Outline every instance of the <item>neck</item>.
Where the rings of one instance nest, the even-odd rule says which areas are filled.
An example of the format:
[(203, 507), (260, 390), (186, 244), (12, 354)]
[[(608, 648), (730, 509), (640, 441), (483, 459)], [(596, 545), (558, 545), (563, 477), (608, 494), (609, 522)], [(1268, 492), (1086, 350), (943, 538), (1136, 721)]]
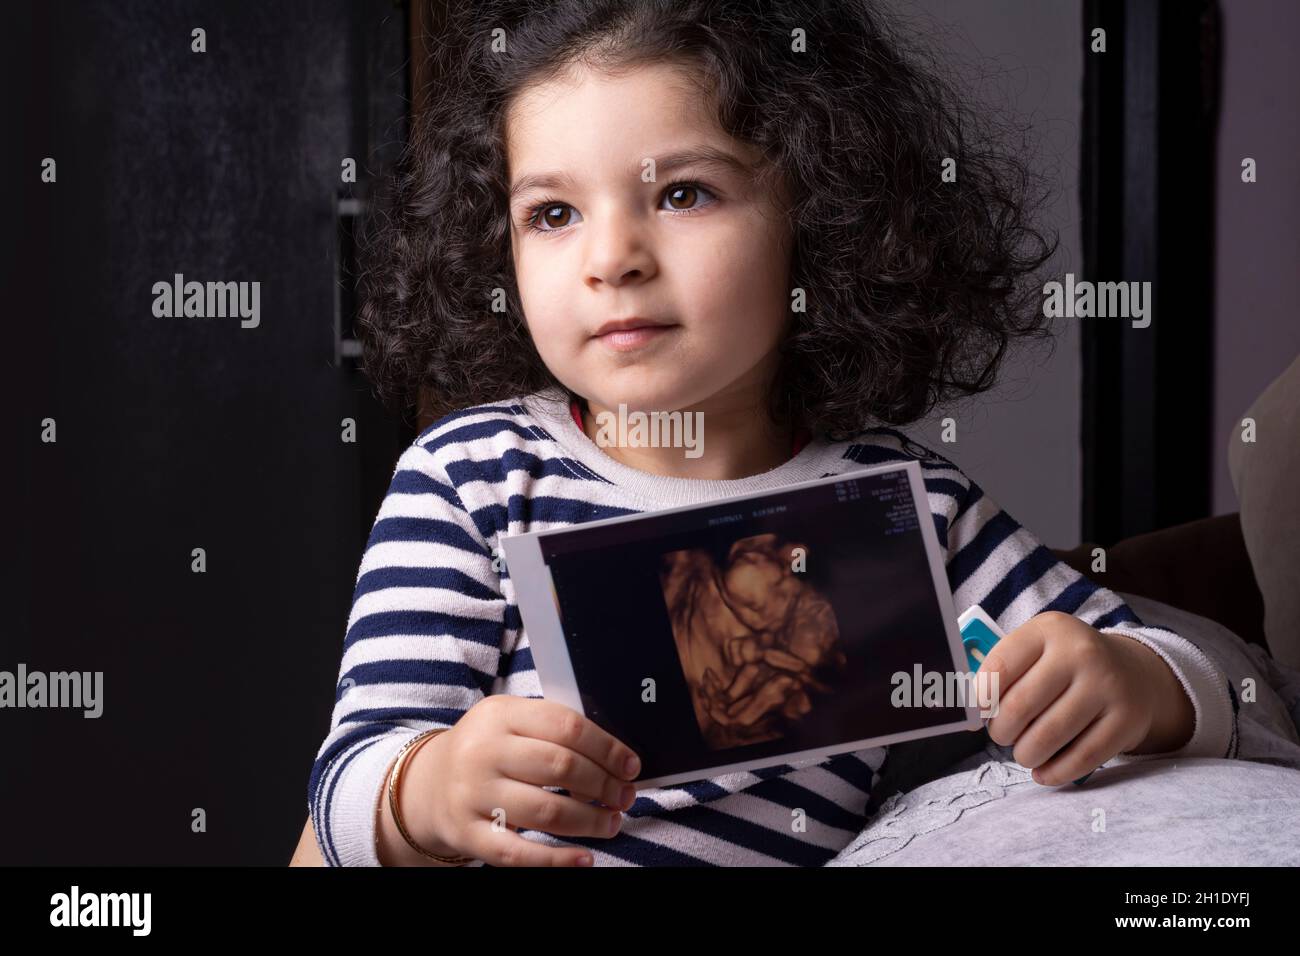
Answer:
[[(628, 442), (620, 444), (619, 411), (590, 400), (582, 415), (584, 432), (608, 456), (625, 465), (659, 476), (712, 480), (741, 479), (766, 472), (790, 459), (793, 436), (792, 428), (773, 426), (764, 412), (757, 411), (753, 399), (716, 397), (705, 402), (675, 410), (682, 426), (680, 431), (656, 424), (653, 415), (646, 415), (641, 420), (646, 429), (642, 443), (636, 443), (634, 412), (628, 410), (625, 415)], [(666, 438), (670, 435), (690, 436), (689, 447), (656, 447), (643, 443), (656, 433)]]

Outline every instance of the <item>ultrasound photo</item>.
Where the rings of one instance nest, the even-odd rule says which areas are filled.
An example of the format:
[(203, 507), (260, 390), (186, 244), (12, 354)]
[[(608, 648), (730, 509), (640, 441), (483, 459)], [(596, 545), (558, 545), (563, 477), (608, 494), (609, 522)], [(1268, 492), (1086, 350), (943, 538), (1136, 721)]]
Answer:
[(796, 569), (809, 553), (805, 545), (780, 540), (776, 534), (761, 534), (734, 541), (722, 566), (703, 547), (676, 551), (663, 555), (660, 580), (683, 673), (689, 686), (700, 731), (708, 748), (722, 749), (780, 738), (815, 707), (816, 695), (831, 694), (847, 660), (833, 608), (828, 600), (802, 579)]

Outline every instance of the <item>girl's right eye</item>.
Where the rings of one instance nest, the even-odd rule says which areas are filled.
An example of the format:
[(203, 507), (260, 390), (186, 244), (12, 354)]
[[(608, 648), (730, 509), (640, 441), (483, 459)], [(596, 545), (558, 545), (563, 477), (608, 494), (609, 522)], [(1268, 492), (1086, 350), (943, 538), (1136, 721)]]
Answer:
[[(556, 211), (567, 209), (576, 214), (576, 210), (567, 204), (551, 200), (542, 200), (527, 211), (525, 217), (524, 224), (526, 228), (540, 232), (557, 231), (572, 223), (563, 221), (557, 222), (551, 214)], [(546, 226), (539, 225), (544, 222)]]

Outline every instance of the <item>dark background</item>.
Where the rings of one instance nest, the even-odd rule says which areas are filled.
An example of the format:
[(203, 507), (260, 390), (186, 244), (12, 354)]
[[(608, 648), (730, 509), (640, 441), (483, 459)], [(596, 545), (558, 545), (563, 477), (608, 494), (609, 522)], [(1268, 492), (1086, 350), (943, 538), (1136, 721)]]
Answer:
[[(378, 410), (352, 359), (336, 357), (335, 268), (348, 265), (338, 197), (362, 197), (405, 137), (407, 34), (403, 11), (389, 3), (40, 3), (6, 8), (8, 95), (19, 107), (17, 136), (6, 136), (9, 196), (21, 206), (5, 237), (5, 288), (19, 388), (7, 408), (20, 410), (16, 559), (5, 576), (8, 613), (0, 669), (104, 671), (103, 716), (89, 720), (70, 710), (7, 710), (0, 714), (0, 864), (285, 864), (307, 817), (307, 783), (312, 760), (329, 725), (342, 641), (361, 550), (396, 459), (415, 430)], [(238, 318), (155, 318), (151, 286), (178, 273), (197, 281), (261, 281), (261, 325), (242, 329)], [(38, 183), (43, 156), (57, 159), (57, 184)], [(57, 444), (41, 444), (39, 422), (56, 419)], [(357, 184), (341, 182), (343, 157), (357, 159)], [(194, 27), (206, 29), (207, 53), (190, 52)], [(206, 549), (206, 573), (191, 572), (193, 548)], [(207, 813), (207, 833), (191, 832), (192, 809)], [(342, 442), (342, 419), (356, 420), (357, 442)]]

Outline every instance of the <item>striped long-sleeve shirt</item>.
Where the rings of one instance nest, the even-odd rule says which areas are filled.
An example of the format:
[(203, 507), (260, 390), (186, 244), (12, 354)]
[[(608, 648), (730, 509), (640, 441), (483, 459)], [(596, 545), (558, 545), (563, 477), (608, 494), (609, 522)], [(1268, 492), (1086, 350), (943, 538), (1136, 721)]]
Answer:
[[(428, 427), (400, 457), (361, 560), (344, 641), (331, 728), (317, 755), (309, 781), (309, 813), (327, 865), (378, 865), (375, 843), (379, 804), (387, 771), (403, 743), (425, 729), (451, 726), (484, 695), (543, 696), (508, 572), (497, 558), (500, 537), (770, 489), (892, 461), (918, 459), (957, 609), (979, 603), (1008, 633), (1044, 610), (1068, 612), (1099, 630), (1125, 634), (1156, 651), (1172, 669), (1194, 705), (1195, 731), (1183, 748), (1169, 754), (1119, 755), (1113, 763), (1171, 755), (1230, 757), (1236, 744), (1236, 713), (1224, 675), (1195, 645), (1169, 630), (1144, 625), (1117, 594), (1094, 583), (1062, 562), (949, 461), (889, 427), (872, 428), (840, 443), (814, 438), (786, 463), (760, 475), (734, 480), (700, 480), (653, 475), (609, 457), (577, 427), (558, 392), (455, 411)], [(583, 845), (592, 851), (596, 865), (822, 865), (847, 845), (864, 825), (867, 802), (889, 748), (876, 748), (640, 791), (617, 836), (588, 840), (520, 828), (520, 836), (552, 845)], [(802, 808), (804, 827), (791, 827), (793, 809)]]

